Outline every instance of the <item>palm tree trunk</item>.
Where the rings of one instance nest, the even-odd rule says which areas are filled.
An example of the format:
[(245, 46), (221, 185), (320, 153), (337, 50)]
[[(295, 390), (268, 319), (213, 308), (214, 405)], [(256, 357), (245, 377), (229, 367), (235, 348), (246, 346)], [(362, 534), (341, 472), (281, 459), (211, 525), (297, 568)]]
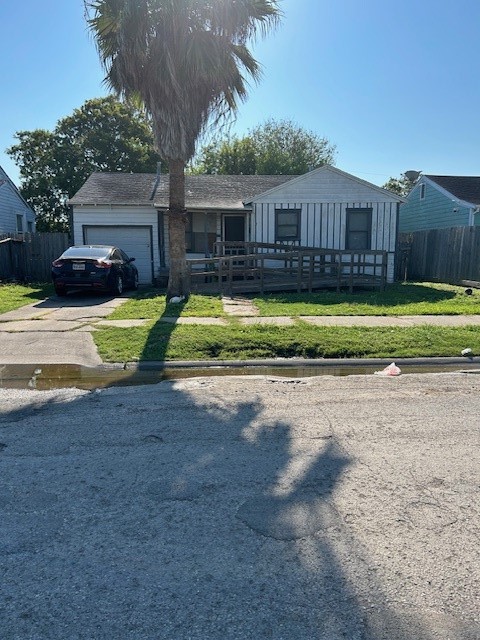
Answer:
[(169, 161), (169, 209), (167, 213), (168, 217), (169, 239), (169, 257), (170, 267), (167, 291), (167, 300), (175, 296), (189, 296), (189, 285), (186, 264), (186, 245), (185, 238), (187, 215), (185, 207), (185, 164), (182, 160)]

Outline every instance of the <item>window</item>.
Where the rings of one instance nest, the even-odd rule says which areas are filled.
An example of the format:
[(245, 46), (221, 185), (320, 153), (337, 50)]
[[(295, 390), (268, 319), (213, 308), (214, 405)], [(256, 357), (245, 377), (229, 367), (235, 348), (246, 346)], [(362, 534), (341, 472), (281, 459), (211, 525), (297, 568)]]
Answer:
[(216, 217), (213, 215), (209, 215), (202, 213), (192, 213), (190, 211), (187, 215), (187, 220), (185, 237), (186, 241), (186, 251), (189, 253), (196, 253), (206, 255), (212, 254), (214, 242), (216, 241)]
[(301, 209), (275, 209), (275, 241), (295, 241), (300, 240), (300, 233)]
[(23, 233), (23, 215), (19, 214), (16, 215), (16, 220), (17, 232), (19, 233)]
[(425, 197), (426, 186), (425, 183), (422, 183), (420, 186), (420, 200), (423, 200)]
[(347, 212), (346, 241), (346, 249), (356, 250), (371, 249), (371, 230), (372, 208), (349, 208)]
[(27, 227), (28, 233), (33, 233), (33, 222), (29, 221), (27, 223)]

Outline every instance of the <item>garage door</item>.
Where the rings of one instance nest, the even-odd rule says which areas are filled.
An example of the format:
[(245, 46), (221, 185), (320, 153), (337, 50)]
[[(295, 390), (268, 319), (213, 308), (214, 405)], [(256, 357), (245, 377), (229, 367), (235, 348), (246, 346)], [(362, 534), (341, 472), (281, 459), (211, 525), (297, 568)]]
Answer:
[(135, 257), (135, 264), (139, 273), (139, 282), (142, 284), (151, 284), (153, 275), (152, 272), (152, 264), (151, 227), (123, 226), (114, 227), (112, 226), (86, 226), (84, 229), (85, 244), (98, 244), (113, 245), (122, 249), (130, 257)]

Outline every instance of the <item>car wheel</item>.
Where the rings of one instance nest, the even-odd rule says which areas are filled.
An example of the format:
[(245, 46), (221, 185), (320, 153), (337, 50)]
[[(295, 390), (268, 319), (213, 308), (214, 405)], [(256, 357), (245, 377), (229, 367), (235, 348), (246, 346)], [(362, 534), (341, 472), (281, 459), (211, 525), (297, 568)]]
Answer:
[(57, 286), (55, 286), (55, 292), (57, 296), (61, 297), (65, 297), (67, 294), (67, 289), (63, 287)]
[(133, 280), (133, 284), (132, 288), (135, 290), (137, 290), (139, 285), (139, 280), (138, 273), (135, 273), (134, 276)]
[(115, 278), (114, 285), (112, 289), (112, 290), (115, 295), (121, 295), (123, 292), (123, 281), (122, 276), (119, 275), (115, 276)]

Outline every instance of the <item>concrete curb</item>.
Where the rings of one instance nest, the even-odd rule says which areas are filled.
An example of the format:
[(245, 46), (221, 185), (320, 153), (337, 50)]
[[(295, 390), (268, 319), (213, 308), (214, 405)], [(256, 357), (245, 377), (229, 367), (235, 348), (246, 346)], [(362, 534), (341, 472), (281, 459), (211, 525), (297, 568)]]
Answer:
[(101, 366), (109, 370), (116, 369), (146, 371), (150, 370), (177, 369), (229, 368), (234, 369), (249, 367), (260, 367), (283, 368), (303, 367), (308, 368), (355, 367), (385, 366), (394, 361), (398, 366), (439, 367), (451, 366), (480, 367), (480, 357), (469, 358), (461, 357), (434, 357), (432, 358), (371, 358), (357, 359), (353, 358), (337, 359), (304, 359), (300, 358), (288, 359), (276, 359), (226, 360), (186, 361), (156, 361), (113, 363), (105, 363)]

